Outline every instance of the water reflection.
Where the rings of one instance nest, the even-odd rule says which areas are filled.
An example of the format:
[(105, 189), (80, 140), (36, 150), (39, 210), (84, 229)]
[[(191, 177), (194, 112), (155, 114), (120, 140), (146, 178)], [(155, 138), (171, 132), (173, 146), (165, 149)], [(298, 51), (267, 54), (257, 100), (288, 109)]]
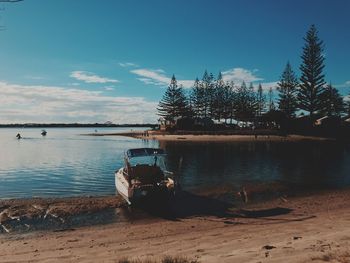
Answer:
[[(91, 129), (47, 129), (47, 136), (42, 138), (40, 129), (23, 129), (21, 133), (24, 139), (19, 140), (15, 139), (16, 129), (0, 129), (0, 198), (44, 196), (102, 195), (115, 193), (114, 180), (114, 171), (121, 166), (123, 153), (126, 148), (147, 146), (151, 142), (144, 142), (131, 138), (121, 137), (79, 136), (83, 133), (92, 133)], [(119, 129), (110, 129), (106, 132), (115, 132)]]
[[(257, 188), (272, 185), (300, 189), (314, 189), (350, 186), (350, 153), (349, 146), (333, 142), (276, 142), (192, 143), (184, 141), (178, 142), (160, 142), (149, 140), (140, 140), (124, 137), (112, 136), (108, 137), (92, 136), (80, 136), (80, 134), (95, 132), (92, 128), (47, 129), (46, 137), (41, 136), (41, 129), (0, 129), (0, 198), (11, 198), (41, 196), (115, 195), (114, 171), (123, 165), (123, 153), (127, 148), (146, 147), (163, 147), (168, 153), (167, 164), (169, 169), (179, 174), (182, 187), (186, 190), (211, 189), (217, 189), (228, 186), (233, 189), (237, 189), (242, 185), (249, 185)], [(121, 130), (113, 128), (98, 132), (116, 132)], [(24, 139), (18, 140), (14, 137), (19, 131)], [(178, 163), (182, 157), (182, 166)]]
[(182, 185), (189, 189), (193, 189), (208, 186), (216, 186), (220, 185), (231, 184), (237, 188), (241, 185), (250, 184), (257, 184), (279, 182), (285, 185), (296, 188), (305, 189), (309, 188), (314, 189), (348, 186), (350, 185), (350, 154), (349, 147), (335, 142), (323, 142), (316, 141), (312, 142), (263, 142), (205, 143), (173, 142), (161, 142), (160, 146), (166, 149), (169, 154), (169, 164), (172, 165), (172, 169), (176, 170), (178, 161), (183, 156), (183, 163), (179, 173), (180, 173)]

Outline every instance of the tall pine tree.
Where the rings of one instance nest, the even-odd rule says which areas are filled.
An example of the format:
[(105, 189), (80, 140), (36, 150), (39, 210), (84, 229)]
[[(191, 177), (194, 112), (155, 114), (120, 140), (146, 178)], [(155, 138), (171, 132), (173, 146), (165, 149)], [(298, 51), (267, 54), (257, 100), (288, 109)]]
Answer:
[(310, 116), (318, 112), (322, 109), (322, 103), (320, 97), (323, 91), (323, 87), (325, 83), (323, 71), (324, 67), (323, 45), (323, 41), (319, 39), (317, 30), (315, 26), (316, 25), (312, 25), (306, 35), (305, 39), (305, 44), (303, 48), (302, 59), (302, 63), (300, 66), (301, 73), (300, 82), (300, 86), (298, 96), (299, 104), (299, 108), (308, 112), (309, 112)]
[(223, 112), (223, 117), (225, 121), (225, 123), (227, 123), (227, 119), (230, 119), (231, 124), (234, 117), (235, 111), (235, 101), (236, 101), (234, 89), (234, 84), (231, 80), (231, 82), (226, 82), (224, 86), (223, 105), (224, 103)]
[(321, 99), (323, 107), (322, 108), (321, 113), (322, 113), (327, 116), (339, 116), (345, 111), (345, 107), (344, 103), (343, 98), (339, 93), (337, 89), (335, 88), (330, 84), (328, 84), (325, 88), (324, 92), (321, 95)]
[(296, 76), (289, 62), (287, 62), (287, 64), (281, 77), (279, 82), (277, 84), (278, 95), (279, 97), (278, 102), (278, 106), (279, 110), (285, 113), (288, 118), (291, 118), (295, 116), (295, 111), (296, 113), (298, 103), (297, 99), (297, 95), (298, 81)]
[(259, 108), (259, 104), (257, 99), (258, 97), (256, 92), (255, 91), (253, 83), (251, 81), (249, 88), (249, 111), (251, 112), (251, 116), (254, 117), (256, 116)]
[(238, 120), (246, 121), (250, 120), (255, 117), (256, 109), (256, 97), (254, 93), (254, 88), (252, 84), (251, 84), (249, 88), (246, 85), (244, 81), (243, 81), (241, 86), (239, 86), (236, 90), (234, 98), (235, 98), (234, 106), (235, 116)]
[(197, 77), (194, 83), (194, 85), (191, 91), (190, 98), (191, 103), (194, 116), (195, 117), (199, 118), (203, 116), (202, 115), (204, 110), (204, 100), (205, 98), (201, 83)]
[(212, 105), (212, 107), (213, 117), (218, 120), (222, 120), (220, 119), (223, 118), (224, 114), (224, 110), (225, 104), (224, 100), (225, 90), (225, 84), (221, 72), (219, 72), (217, 79), (215, 82), (214, 95), (214, 99)]
[(350, 100), (347, 100), (345, 103), (345, 112), (348, 118), (349, 117), (350, 119)]
[(257, 96), (257, 116), (261, 116), (264, 110), (266, 101), (266, 96), (264, 95), (261, 83), (260, 83), (258, 87)]
[(173, 75), (170, 83), (162, 99), (159, 103), (157, 110), (158, 111), (158, 115), (171, 122), (175, 122), (176, 119), (186, 117), (188, 110), (187, 99), (184, 93), (182, 86), (178, 86), (177, 81), (174, 75)]
[(268, 93), (268, 111), (272, 111), (275, 110), (274, 97), (274, 95), (272, 87), (270, 87)]

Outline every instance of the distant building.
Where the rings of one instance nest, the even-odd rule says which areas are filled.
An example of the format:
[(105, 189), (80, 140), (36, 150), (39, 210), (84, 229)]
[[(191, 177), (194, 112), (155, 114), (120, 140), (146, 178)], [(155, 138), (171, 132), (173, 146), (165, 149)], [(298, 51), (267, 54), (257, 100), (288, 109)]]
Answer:
[(176, 121), (174, 121), (166, 120), (165, 118), (161, 117), (158, 120), (159, 130), (161, 131), (165, 131), (169, 129), (169, 128), (173, 128), (176, 124)]

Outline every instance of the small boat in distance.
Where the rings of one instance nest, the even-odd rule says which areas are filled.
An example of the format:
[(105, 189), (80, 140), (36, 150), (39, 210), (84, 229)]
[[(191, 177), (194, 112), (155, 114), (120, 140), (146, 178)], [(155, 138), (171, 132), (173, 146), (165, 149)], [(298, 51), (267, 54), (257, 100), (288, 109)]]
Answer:
[(139, 148), (135, 149), (130, 149), (126, 151), (124, 157), (125, 165), (115, 172), (115, 184), (118, 192), (126, 201), (129, 205), (138, 200), (146, 198), (160, 198), (157, 200), (166, 200), (163, 198), (171, 197), (175, 192), (175, 180), (173, 176), (173, 173), (166, 170), (164, 159), (166, 155), (163, 149), (149, 148)]
[(42, 136), (46, 136), (47, 135), (47, 131), (46, 130), (42, 130), (41, 134)]

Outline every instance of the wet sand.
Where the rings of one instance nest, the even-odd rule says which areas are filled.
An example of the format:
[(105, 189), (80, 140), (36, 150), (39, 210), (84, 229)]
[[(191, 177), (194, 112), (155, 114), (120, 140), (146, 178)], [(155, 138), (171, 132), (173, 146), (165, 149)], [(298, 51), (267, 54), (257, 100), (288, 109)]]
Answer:
[[(235, 206), (211, 197), (198, 195), (184, 194), (172, 208), (174, 213), (158, 214), (158, 220), (130, 220), (124, 224), (116, 223), (67, 229), (59, 231), (43, 231), (24, 234), (0, 234), (0, 262), (116, 262), (121, 258), (160, 260), (164, 255), (177, 256), (182, 256), (202, 262), (350, 262), (350, 190), (340, 190), (296, 197), (281, 196), (265, 202), (243, 204), (242, 202)], [(119, 206), (113, 201), (111, 206)]]
[(20, 199), (0, 200), (0, 233), (14, 233), (35, 231), (45, 229), (54, 230), (64, 229), (76, 226), (89, 225), (101, 223), (115, 222), (114, 210), (125, 205), (124, 201), (120, 198), (115, 196), (106, 196), (104, 197), (84, 197), (62, 198), (46, 198)]

